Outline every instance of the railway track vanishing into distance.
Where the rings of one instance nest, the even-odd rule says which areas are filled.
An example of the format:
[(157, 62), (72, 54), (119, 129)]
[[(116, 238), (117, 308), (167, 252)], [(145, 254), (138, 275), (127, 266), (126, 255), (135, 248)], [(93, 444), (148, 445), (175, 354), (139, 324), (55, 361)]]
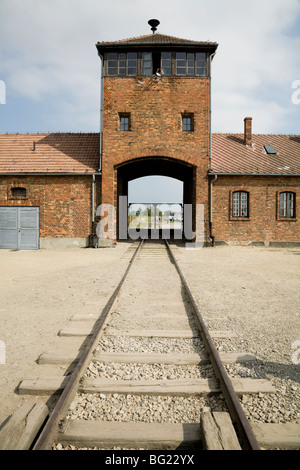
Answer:
[[(83, 336), (83, 346), (75, 357), (66, 352), (50, 351), (41, 354), (39, 364), (60, 364), (65, 367), (65, 375), (50, 377), (37, 377), (26, 379), (19, 385), (19, 393), (31, 395), (55, 395), (57, 399), (49, 417), (44, 405), (36, 405), (29, 401), (23, 408), (26, 425), (18, 426), (19, 432), (31, 439), (31, 450), (96, 448), (103, 449), (211, 449), (260, 450), (260, 444), (240, 404), (239, 393), (273, 393), (273, 388), (268, 381), (256, 379), (230, 379), (223, 364), (254, 361), (255, 357), (244, 352), (220, 354), (215, 346), (215, 338), (231, 338), (235, 333), (228, 331), (210, 331), (206, 326), (169, 243), (165, 241), (156, 242), (142, 241), (131, 244), (126, 253), (130, 260), (123, 277), (99, 316), (91, 314), (88, 318), (76, 314), (71, 324), (81, 325), (76, 328), (72, 326), (60, 331), (61, 336)], [(22, 421), (22, 409), (19, 418), (13, 419), (3, 438), (9, 441), (13, 427)], [(186, 344), (186, 353), (177, 348), (178, 343)], [(34, 424), (28, 430), (29, 414)], [(190, 417), (191, 407), (195, 413)]]

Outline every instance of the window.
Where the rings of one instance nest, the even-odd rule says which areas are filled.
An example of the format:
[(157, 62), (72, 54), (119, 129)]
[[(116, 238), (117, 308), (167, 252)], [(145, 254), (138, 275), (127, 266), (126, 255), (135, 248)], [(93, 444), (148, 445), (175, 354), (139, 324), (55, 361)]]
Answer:
[(130, 129), (130, 113), (121, 113), (119, 114), (120, 122), (120, 130), (123, 131), (129, 131)]
[[(187, 75), (187, 54), (184, 52), (179, 52), (177, 53), (176, 54), (176, 74), (179, 75)], [(193, 54), (189, 54), (190, 56)]]
[(248, 204), (249, 200), (248, 193), (243, 191), (235, 191), (237, 192), (233, 192), (232, 199), (232, 216), (235, 217), (248, 217)]
[(107, 75), (112, 76), (118, 75), (123, 76), (127, 75), (131, 76), (133, 75), (137, 75), (137, 53), (107, 53)]
[(128, 53), (127, 56), (127, 75), (137, 75), (137, 53)]
[(267, 154), (276, 154), (276, 151), (273, 146), (269, 145), (264, 145), (264, 148)]
[(206, 74), (206, 54), (204, 53), (196, 53), (195, 56), (195, 63), (196, 75), (199, 76), (205, 76)]
[(206, 53), (196, 53), (176, 52), (176, 74), (182, 76), (202, 76), (206, 75)]
[(295, 194), (292, 192), (284, 192), (280, 193), (280, 200), (279, 205), (280, 203), (279, 214), (280, 218), (295, 218)]
[(152, 66), (152, 53), (150, 52), (146, 52), (142, 53), (142, 75), (150, 75), (153, 73)]
[(171, 75), (171, 52), (154, 53), (150, 52), (142, 52), (142, 75), (154, 75), (158, 73), (162, 75)]
[(119, 54), (118, 74), (121, 75), (126, 75), (126, 60), (127, 62), (126, 54)]
[(107, 57), (107, 69), (108, 75), (117, 75), (118, 73), (118, 54), (116, 53), (109, 53)]
[(20, 187), (13, 187), (15, 188), (11, 188), (11, 193), (12, 197), (20, 198), (22, 197), (26, 197), (26, 188)]
[(183, 114), (182, 117), (182, 130), (185, 132), (193, 132), (194, 130), (194, 118), (193, 114)]
[(175, 73), (178, 76), (206, 76), (207, 72), (207, 54), (203, 52), (185, 52), (157, 51), (153, 49), (152, 51), (130, 52), (110, 52), (106, 53), (105, 72), (107, 76), (117, 76), (121, 77), (142, 75), (143, 76), (149, 76), (159, 74), (163, 76), (170, 76)]
[(163, 75), (165, 75), (170, 76), (172, 71), (171, 62), (171, 52), (162, 52), (161, 57), (161, 70)]

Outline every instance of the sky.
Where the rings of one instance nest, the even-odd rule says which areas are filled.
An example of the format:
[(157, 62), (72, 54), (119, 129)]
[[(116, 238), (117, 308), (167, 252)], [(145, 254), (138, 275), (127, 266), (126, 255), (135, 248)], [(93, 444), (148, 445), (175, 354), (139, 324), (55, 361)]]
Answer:
[(99, 41), (113, 41), (152, 33), (148, 24), (148, 19), (157, 18), (160, 22), (158, 33), (199, 41), (211, 41), (219, 44), (212, 66), (212, 132), (243, 133), (243, 119), (247, 116), (253, 117), (253, 133), (299, 134), (300, 110), (300, 0), (252, 0), (247, 2), (239, 0), (26, 0), (0, 0), (0, 133), (49, 132), (99, 132), (100, 74), (100, 62), (95, 45)]

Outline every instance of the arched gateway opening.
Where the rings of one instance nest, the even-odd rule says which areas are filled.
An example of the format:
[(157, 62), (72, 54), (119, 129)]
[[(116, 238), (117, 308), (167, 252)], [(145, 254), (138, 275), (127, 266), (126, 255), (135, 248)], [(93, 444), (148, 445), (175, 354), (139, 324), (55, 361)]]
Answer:
[[(190, 209), (188, 216), (184, 208), (191, 208), (195, 201), (194, 174), (194, 166), (184, 162), (169, 158), (161, 157), (148, 157), (135, 160), (128, 161), (119, 165), (115, 168), (117, 172), (117, 213), (118, 239), (135, 239), (139, 238), (154, 239), (162, 238), (177, 239), (186, 239), (184, 229), (185, 222), (184, 218), (190, 217), (191, 231), (194, 227), (194, 217)], [(173, 201), (158, 201), (153, 192), (153, 200), (145, 201), (140, 201), (140, 208), (136, 210), (128, 200), (128, 191), (130, 182), (139, 178), (156, 175), (177, 179), (183, 183), (182, 198), (177, 203), (181, 204), (181, 210), (171, 204)], [(170, 203), (168, 207), (166, 203), (164, 206), (157, 204), (160, 202)], [(140, 213), (142, 208), (143, 214)]]

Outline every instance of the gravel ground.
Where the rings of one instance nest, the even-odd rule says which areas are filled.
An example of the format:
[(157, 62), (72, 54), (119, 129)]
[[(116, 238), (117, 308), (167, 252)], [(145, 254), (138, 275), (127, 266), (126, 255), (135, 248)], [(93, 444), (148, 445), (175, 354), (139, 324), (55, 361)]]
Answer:
[(214, 411), (223, 411), (226, 407), (222, 398), (208, 397), (174, 397), (143, 395), (119, 394), (82, 394), (81, 396), (77, 396), (71, 407), (76, 406), (76, 410), (70, 412), (69, 419), (89, 419), (93, 420), (98, 419), (104, 421), (161, 423), (165, 422), (174, 423), (200, 423), (200, 414), (203, 409), (208, 407)]
[[(253, 363), (225, 365), (230, 377), (269, 379), (275, 387), (277, 393), (267, 394), (244, 394), (239, 398), (247, 416), (250, 420), (268, 423), (300, 423), (300, 412), (299, 365), (293, 356), (293, 344), (297, 339), (297, 329), (299, 325), (298, 296), (297, 286), (299, 278), (296, 268), (300, 251), (256, 249), (236, 247), (242, 258), (227, 256), (233, 251), (223, 247), (215, 250), (216, 258), (212, 257), (215, 269), (211, 275), (217, 288), (220, 284), (220, 292), (212, 292), (211, 281), (207, 277), (207, 270), (211, 269), (210, 263), (195, 269), (195, 258), (189, 260), (187, 254), (181, 249), (176, 249), (176, 256), (198, 301), (198, 305), (210, 329), (229, 329), (238, 334), (237, 338), (214, 340), (217, 348), (221, 352), (245, 351), (256, 355), (257, 360)], [(102, 394), (95, 396), (88, 394), (75, 399), (68, 418), (97, 419), (112, 421), (173, 422), (198, 422), (201, 412), (209, 407), (212, 411), (226, 409), (222, 396), (192, 397), (156, 397), (113, 394)], [(200, 339), (186, 340), (151, 338), (128, 338), (121, 335), (122, 328), (158, 327), (160, 320), (133, 316), (127, 294), (123, 300), (122, 293), (109, 325), (120, 331), (120, 337), (103, 337), (97, 349), (109, 352), (134, 352), (138, 353), (153, 352), (161, 353), (172, 352), (190, 353), (204, 349)], [(164, 379), (213, 377), (212, 367), (135, 364), (105, 364), (97, 362), (89, 367), (87, 376), (127, 380), (150, 379)], [(188, 308), (186, 320), (176, 321), (176, 328), (194, 325)], [(161, 328), (174, 328), (174, 322), (160, 321)], [(213, 252), (202, 250), (199, 255), (199, 263)], [(231, 274), (230, 280), (224, 277), (224, 271)], [(263, 267), (263, 272), (257, 272), (257, 264)], [(134, 297), (133, 304), (141, 301)], [(272, 262), (270, 266), (264, 263), (268, 260)], [(224, 302), (224, 290), (228, 296)], [(210, 290), (203, 292), (210, 284)], [(280, 265), (285, 260), (288, 265)], [(255, 262), (251, 256), (257, 256)]]
[(217, 247), (216, 256), (209, 259), (207, 250), (201, 250), (199, 261), (204, 269), (193, 270), (191, 255), (183, 256), (182, 251), (178, 257), (182, 268), (189, 280), (189, 284), (204, 318), (211, 329), (227, 327), (239, 336), (228, 341), (216, 341), (217, 348), (221, 351), (246, 351), (255, 355), (258, 359), (254, 364), (225, 366), (231, 377), (243, 377), (264, 378), (270, 380), (276, 390), (275, 394), (244, 395), (241, 399), (242, 405), (249, 419), (268, 423), (300, 423), (300, 298), (299, 281), (300, 249), (245, 247), (236, 247), (235, 256), (231, 256), (229, 247)]
[[(193, 251), (180, 247), (176, 247), (176, 256), (195, 298), (202, 315), (210, 329), (229, 330), (237, 334), (237, 338), (214, 341), (220, 351), (243, 351), (254, 354), (257, 358), (256, 363), (226, 366), (231, 376), (262, 378), (270, 380), (277, 390), (274, 394), (245, 395), (240, 398), (248, 418), (263, 422), (300, 423), (299, 351), (300, 347), (299, 282), (300, 249), (224, 246)], [(69, 324), (70, 317), (76, 313), (96, 313), (113, 291), (126, 267), (128, 245), (120, 243), (116, 248), (107, 250), (40, 250), (36, 252), (15, 252), (3, 250), (0, 254), (2, 266), (0, 289), (1, 298), (0, 309), (1, 338), (7, 346), (7, 361), (0, 365), (0, 416), (3, 420), (25, 400), (17, 394), (15, 388), (23, 378), (38, 374), (41, 369), (36, 362), (39, 354), (66, 341), (57, 337), (58, 330)], [(136, 397), (132, 395), (100, 395), (92, 397), (88, 395), (74, 400), (70, 414), (74, 419), (77, 410), (91, 419), (124, 420), (153, 420), (182, 422), (199, 420), (199, 414), (204, 408), (222, 409), (224, 405), (222, 398), (216, 401), (214, 397), (171, 398), (161, 397)], [(109, 326), (116, 328), (177, 328), (191, 326), (191, 320), (151, 320), (151, 315), (163, 312), (168, 315), (176, 314), (177, 289), (168, 285), (168, 275), (160, 279), (161, 288), (151, 292), (151, 274), (140, 266), (139, 276), (126, 299), (120, 301)], [(203, 348), (197, 339), (189, 340), (130, 338), (117, 336), (103, 338), (99, 347), (108, 352), (179, 352), (188, 353)], [(196, 367), (151, 366), (147, 365), (129, 366), (96, 363), (88, 374), (113, 374), (117, 378), (128, 378), (193, 377), (200, 376)], [(130, 314), (133, 302), (145, 318)], [(186, 317), (190, 318), (190, 311), (187, 306)], [(211, 374), (208, 367), (204, 374)]]
[(123, 353), (121, 352), (160, 353), (188, 353), (192, 354), (200, 350), (205, 352), (205, 348), (202, 342), (199, 338), (187, 339), (171, 338), (167, 340), (164, 338), (133, 337), (117, 336), (118, 337), (110, 336), (102, 337), (98, 347), (95, 349), (109, 352), (116, 352)]

